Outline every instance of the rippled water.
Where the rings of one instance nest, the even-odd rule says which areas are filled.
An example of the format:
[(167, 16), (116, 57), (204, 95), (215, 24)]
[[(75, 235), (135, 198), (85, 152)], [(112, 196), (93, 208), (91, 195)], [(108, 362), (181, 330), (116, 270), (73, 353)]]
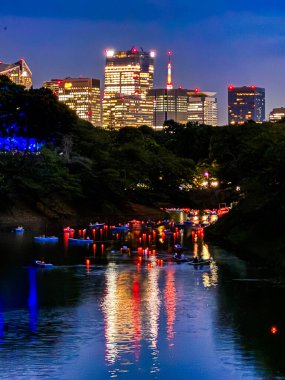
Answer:
[[(109, 252), (97, 262), (85, 267), (81, 258), (89, 254), (86, 248), (75, 248), (68, 252), (62, 247), (37, 247), (30, 245), (28, 237), (18, 242), (9, 235), (5, 241), (19, 259), (19, 252), (27, 258), (31, 253), (49, 255), (60, 263), (50, 270), (40, 269), (27, 266), (12, 266), (9, 261), (0, 276), (0, 378), (7, 379), (164, 379), (285, 379), (285, 350), (284, 346), (285, 312), (281, 301), (285, 295), (284, 288), (263, 275), (226, 252), (214, 247), (208, 252), (216, 259), (211, 269), (196, 270), (187, 264), (177, 264), (165, 261), (163, 266), (155, 265), (148, 267), (146, 262), (138, 266), (129, 258), (124, 259)], [(77, 255), (79, 259), (77, 265), (63, 265), (71, 259), (67, 255)], [(274, 335), (271, 330), (274, 325), (277, 331)], [(209, 248), (203, 244), (204, 250)]]

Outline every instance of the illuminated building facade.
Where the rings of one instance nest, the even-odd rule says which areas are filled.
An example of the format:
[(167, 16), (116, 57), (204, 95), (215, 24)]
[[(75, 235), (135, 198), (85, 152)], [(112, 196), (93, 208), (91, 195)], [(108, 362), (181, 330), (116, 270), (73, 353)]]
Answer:
[[(119, 128), (127, 126), (139, 127), (143, 124), (151, 126), (153, 121), (153, 115), (152, 104), (147, 98), (147, 93), (153, 86), (154, 61), (155, 51), (146, 52), (140, 49), (134, 47), (130, 50), (122, 51), (106, 50), (105, 79), (103, 103), (103, 128)], [(136, 114), (132, 114), (134, 106), (136, 110)]]
[(190, 122), (194, 122), (200, 124), (210, 125), (213, 126), (217, 126), (218, 122), (217, 98), (215, 92), (201, 92), (198, 88), (193, 91), (189, 91), (188, 94), (189, 98), (188, 99), (188, 115), (187, 120)]
[(12, 64), (8, 64), (1, 62), (0, 63), (0, 75), (4, 75), (8, 77), (12, 81), (17, 84), (20, 85), (24, 86), (26, 89), (30, 89), (32, 86), (32, 73), (30, 69), (24, 59), (20, 59), (20, 60)]
[(231, 85), (228, 88), (228, 121), (230, 125), (236, 125), (243, 124), (251, 120), (257, 122), (261, 122), (265, 121), (265, 89), (260, 87), (252, 86), (235, 87)]
[(279, 107), (281, 108), (275, 108), (270, 112), (269, 117), (269, 121), (272, 122), (276, 122), (280, 121), (280, 120), (285, 118), (285, 108), (283, 107)]
[(217, 100), (215, 92), (200, 92), (198, 89), (190, 90), (178, 88), (179, 89), (153, 89), (148, 92), (148, 98), (153, 102), (154, 121), (152, 126), (156, 129), (162, 129), (165, 121), (169, 120), (173, 120), (178, 123), (186, 124), (188, 122), (195, 122), (199, 124), (205, 124), (215, 126), (217, 126)]
[(153, 110), (153, 127), (156, 129), (162, 129), (165, 121), (168, 120), (173, 120), (179, 123), (187, 123), (188, 113), (188, 90), (182, 89), (153, 89), (148, 92), (148, 99), (152, 102)]
[(54, 79), (44, 82), (43, 86), (52, 90), (54, 94), (58, 96), (59, 101), (63, 102), (70, 108), (75, 111), (78, 116), (83, 119), (88, 121), (97, 127), (101, 127), (101, 114), (100, 91), (100, 80), (91, 78), (67, 78), (63, 79)]

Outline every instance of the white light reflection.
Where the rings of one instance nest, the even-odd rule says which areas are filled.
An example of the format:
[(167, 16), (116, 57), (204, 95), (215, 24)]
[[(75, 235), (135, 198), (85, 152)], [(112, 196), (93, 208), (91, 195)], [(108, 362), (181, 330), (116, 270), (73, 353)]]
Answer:
[(159, 324), (160, 301), (159, 294), (159, 287), (158, 283), (159, 277), (159, 272), (160, 274), (159, 268), (152, 268), (148, 273), (147, 283), (146, 285), (147, 287), (148, 297), (146, 309), (148, 316), (148, 321), (149, 321), (146, 332), (147, 336), (147, 340), (149, 341), (150, 347), (152, 351), (152, 357), (153, 361), (151, 370), (151, 374), (159, 371), (158, 363), (158, 356), (159, 352), (157, 348), (157, 344)]
[(139, 274), (122, 271), (115, 265), (111, 264), (106, 271), (106, 288), (102, 307), (105, 323), (105, 335), (106, 345), (105, 360), (111, 366), (110, 371), (111, 377), (117, 377), (120, 372), (128, 372), (130, 366), (132, 362), (129, 355), (133, 355), (136, 361), (139, 360), (141, 344), (141, 326), (140, 303), (141, 292), (140, 291), (140, 279)]
[(167, 272), (166, 284), (164, 293), (164, 297), (165, 307), (167, 318), (167, 339), (169, 342), (169, 346), (173, 346), (174, 345), (173, 341), (174, 335), (174, 325), (176, 313), (176, 296), (175, 281), (174, 270), (173, 268), (169, 268)]
[(106, 349), (106, 361), (111, 364), (115, 362), (118, 354), (118, 350), (116, 345), (117, 333), (117, 327), (116, 323), (117, 313), (117, 305), (116, 301), (117, 295), (116, 296), (117, 284), (117, 277), (118, 275), (115, 267), (111, 266), (106, 270), (106, 295), (103, 304), (103, 311), (105, 319), (105, 327)]

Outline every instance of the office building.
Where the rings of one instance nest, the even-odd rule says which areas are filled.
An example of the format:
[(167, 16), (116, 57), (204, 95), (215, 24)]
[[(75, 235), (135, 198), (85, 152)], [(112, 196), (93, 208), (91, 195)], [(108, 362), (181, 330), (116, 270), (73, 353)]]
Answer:
[(272, 122), (276, 122), (280, 121), (280, 120), (285, 118), (285, 108), (283, 107), (279, 107), (281, 108), (275, 108), (270, 112), (269, 117), (269, 121)]
[(179, 123), (187, 123), (188, 117), (188, 90), (184, 89), (169, 89), (153, 89), (148, 92), (148, 99), (152, 102), (153, 108), (153, 127), (156, 129), (162, 129), (165, 121), (168, 120), (173, 120)]
[(25, 60), (23, 58), (18, 61), (14, 63), (10, 64), (5, 64), (7, 63), (0, 62), (0, 75), (4, 75), (8, 77), (10, 80), (19, 85), (23, 85), (26, 89), (30, 89), (32, 86), (32, 73)]
[(97, 127), (101, 126), (101, 113), (100, 90), (100, 80), (91, 78), (67, 78), (63, 79), (54, 79), (44, 82), (43, 86), (52, 90), (59, 100), (64, 103), (70, 108), (75, 111), (78, 116), (83, 119), (88, 121)]
[[(103, 128), (121, 128), (127, 126), (140, 127), (143, 123), (152, 127), (153, 119), (152, 103), (147, 98), (147, 93), (153, 86), (154, 61), (155, 51), (146, 52), (142, 49), (138, 49), (134, 47), (130, 50), (125, 51), (105, 50), (106, 59), (103, 104)], [(134, 108), (136, 111), (135, 115), (131, 115)]]
[(208, 92), (200, 91), (199, 89), (195, 89), (195, 90), (187, 92), (188, 96), (188, 101), (187, 120), (190, 122), (214, 126), (217, 126), (218, 122), (217, 98), (215, 92)]
[(252, 86), (235, 87), (231, 85), (228, 88), (228, 121), (230, 125), (235, 125), (244, 124), (245, 122), (252, 121), (260, 123), (265, 121), (265, 89), (260, 87)]
[(154, 115), (153, 120), (153, 127), (158, 130), (163, 128), (164, 122), (168, 120), (173, 120), (178, 123), (185, 124), (188, 122), (217, 126), (217, 100), (215, 92), (202, 92), (198, 89), (190, 90), (180, 88), (176, 89), (169, 89), (153, 89), (148, 92), (148, 97), (152, 102)]

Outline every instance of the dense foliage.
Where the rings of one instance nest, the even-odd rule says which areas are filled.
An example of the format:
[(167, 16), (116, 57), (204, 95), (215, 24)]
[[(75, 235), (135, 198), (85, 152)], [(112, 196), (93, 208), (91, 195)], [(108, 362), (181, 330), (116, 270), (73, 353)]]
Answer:
[[(247, 242), (256, 248), (256, 234), (261, 231), (277, 241), (279, 247), (283, 248), (283, 240), (275, 237), (281, 235), (280, 226), (285, 213), (284, 204), (285, 168), (285, 122), (273, 124), (268, 123), (260, 124), (250, 123), (240, 126), (211, 127), (206, 125), (180, 124), (168, 120), (163, 131), (156, 131), (146, 126), (138, 128), (124, 128), (118, 131), (110, 131), (97, 128), (79, 118), (63, 104), (47, 89), (25, 90), (9, 81), (7, 77), (0, 77), (0, 137), (34, 137), (45, 146), (37, 153), (0, 151), (0, 206), (4, 209), (20, 198), (36, 209), (53, 211), (54, 215), (66, 212), (68, 208), (82, 212), (93, 210), (104, 212), (124, 209), (129, 201), (149, 205), (166, 205), (196, 207), (200, 205), (204, 207), (217, 206), (221, 198), (217, 194), (227, 194), (229, 201), (239, 201), (238, 205), (221, 223), (217, 224), (214, 234), (226, 237), (229, 242)], [(214, 181), (219, 184), (218, 188), (210, 187)], [(276, 221), (265, 224), (264, 218)], [(201, 201), (206, 193), (211, 196)]]

